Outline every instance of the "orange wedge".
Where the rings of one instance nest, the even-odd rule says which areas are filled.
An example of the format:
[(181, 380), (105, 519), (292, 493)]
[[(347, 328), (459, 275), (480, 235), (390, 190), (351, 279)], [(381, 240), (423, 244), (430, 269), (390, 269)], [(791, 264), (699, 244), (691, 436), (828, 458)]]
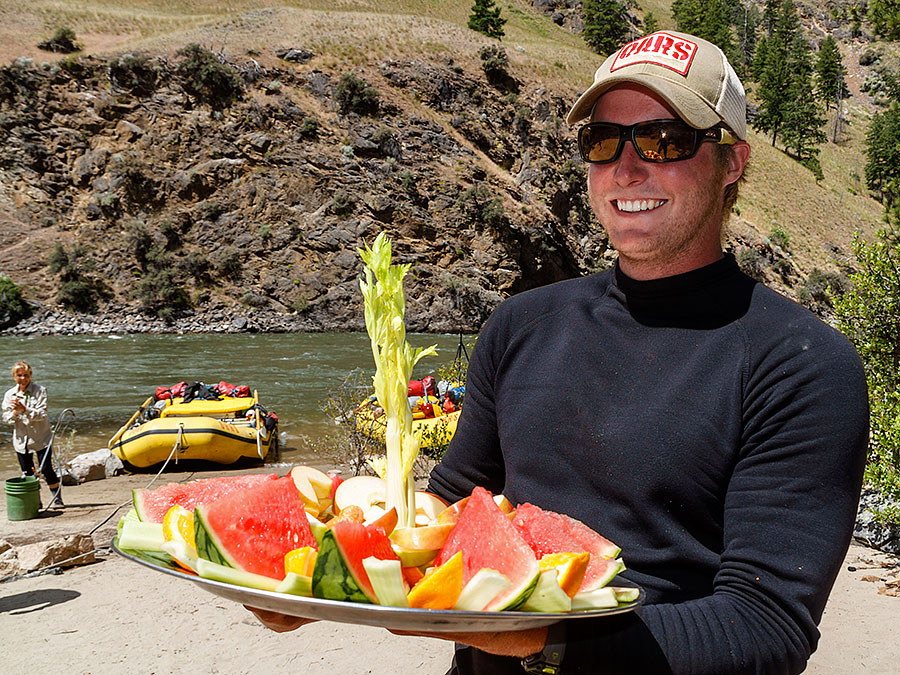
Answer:
[(440, 567), (434, 568), (413, 587), (408, 595), (409, 607), (442, 610), (451, 609), (456, 603), (462, 590), (463, 566), (462, 551), (459, 551)]
[(551, 569), (557, 569), (558, 575), (557, 580), (562, 590), (571, 598), (577, 593), (581, 585), (590, 560), (590, 552), (562, 552), (543, 555), (539, 562), (539, 567), (542, 572)]
[(170, 541), (174, 540), (182, 542), (195, 549), (195, 541), (193, 512), (177, 504), (171, 507), (166, 513), (163, 520), (163, 533), (164, 541)]
[(337, 522), (346, 521), (350, 521), (359, 523), (363, 523), (365, 519), (364, 512), (361, 507), (354, 505), (348, 505), (341, 510), (339, 514), (327, 522), (326, 526), (330, 528), (334, 526)]
[(292, 572), (298, 575), (303, 576), (311, 577), (317, 557), (317, 551), (308, 545), (300, 548), (292, 550), (285, 554), (284, 562), (285, 568), (285, 574)]

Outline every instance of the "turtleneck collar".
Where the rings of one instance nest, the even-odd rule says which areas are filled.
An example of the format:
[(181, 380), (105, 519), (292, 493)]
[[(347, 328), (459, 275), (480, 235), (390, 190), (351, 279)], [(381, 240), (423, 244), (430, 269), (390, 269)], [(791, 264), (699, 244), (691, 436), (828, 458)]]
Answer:
[(648, 325), (699, 328), (719, 327), (742, 316), (749, 306), (752, 290), (756, 282), (741, 272), (733, 255), (728, 253), (721, 259), (709, 265), (678, 275), (650, 280), (634, 280), (622, 272), (617, 261), (614, 271), (614, 286), (621, 294), (621, 300), (636, 320)]

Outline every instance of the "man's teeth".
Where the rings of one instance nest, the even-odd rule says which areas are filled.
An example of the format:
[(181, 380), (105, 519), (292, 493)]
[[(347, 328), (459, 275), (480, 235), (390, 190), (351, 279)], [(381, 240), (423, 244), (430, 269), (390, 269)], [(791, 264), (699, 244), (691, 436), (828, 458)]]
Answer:
[(665, 200), (616, 200), (616, 205), (619, 210), (627, 212), (634, 212), (651, 210), (656, 208), (663, 204)]

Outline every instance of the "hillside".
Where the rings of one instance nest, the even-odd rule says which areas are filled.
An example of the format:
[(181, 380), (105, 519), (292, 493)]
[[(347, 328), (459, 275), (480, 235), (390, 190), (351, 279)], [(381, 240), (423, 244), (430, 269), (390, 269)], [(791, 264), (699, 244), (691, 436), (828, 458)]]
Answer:
[[(167, 317), (174, 322), (193, 314), (193, 328), (236, 315), (276, 316), (275, 330), (361, 329), (355, 249), (384, 229), (394, 237), (399, 260), (414, 263), (406, 291), (413, 330), (476, 331), (499, 300), (521, 290), (606, 267), (613, 256), (583, 197), (584, 169), (575, 158), (574, 135), (561, 118), (602, 60), (571, 33), (525, 1), (498, 2), (509, 21), (502, 44), (509, 59), (508, 77), (488, 81), (478, 51), (493, 42), (465, 28), (469, 2), (224, 2), (67, 2), (11, 0), (0, 11), (0, 267), (32, 301), (54, 310), (64, 274), (48, 268), (55, 245), (62, 244), (79, 275), (97, 289), (97, 311), (101, 317), (182, 307)], [(732, 222), (729, 244), (756, 273), (797, 298), (814, 268), (833, 270), (847, 263), (854, 229), (869, 237), (880, 224), (881, 206), (865, 194), (863, 140), (873, 105), (861, 91), (860, 53), (872, 47), (864, 39), (842, 43), (853, 97), (844, 101), (848, 120), (841, 143), (823, 146), (821, 183), (763, 137), (751, 133), (752, 165)], [(219, 110), (187, 94), (179, 48), (200, 42), (236, 68), (245, 83), (242, 99)], [(377, 106), (342, 111), (342, 79), (350, 72), (377, 91)], [(72, 27), (85, 49), (72, 57), (43, 52), (34, 46), (60, 26)], [(137, 87), (134, 63), (121, 54), (135, 54), (153, 76)], [(769, 239), (776, 229), (788, 235), (775, 245)]]

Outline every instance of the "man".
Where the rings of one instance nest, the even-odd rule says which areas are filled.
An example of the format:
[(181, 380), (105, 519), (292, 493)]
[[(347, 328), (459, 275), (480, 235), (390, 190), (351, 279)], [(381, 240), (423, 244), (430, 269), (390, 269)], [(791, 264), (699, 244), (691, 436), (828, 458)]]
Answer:
[(467, 496), (476, 484), (506, 495), (515, 505), (526, 502), (574, 516), (621, 546), (629, 577), (646, 590), (646, 605), (628, 615), (557, 622), (552, 628), (501, 634), (459, 635), (452, 673), (637, 673), (790, 673), (802, 671), (818, 640), (817, 624), (849, 542), (860, 489), (867, 439), (867, 394), (861, 365), (848, 341), (805, 310), (745, 276), (721, 246), (722, 230), (749, 156), (743, 87), (721, 51), (709, 42), (680, 33), (660, 32), (626, 45), (606, 60), (567, 118), (570, 124), (591, 117), (578, 136), (581, 154), (588, 163), (590, 205), (619, 255), (614, 270), (513, 296), (494, 313), (481, 332), (468, 373), (466, 404), (455, 436), (441, 464), (432, 473), (429, 489), (450, 501)]
[[(578, 135), (580, 153), (587, 162), (591, 206), (619, 255), (614, 270), (517, 294), (500, 306), (483, 328), (469, 365), (465, 406), (450, 447), (431, 477), (429, 489), (451, 502), (468, 495), (476, 484), (505, 495), (515, 504), (530, 503), (577, 518), (621, 546), (628, 577), (646, 590), (646, 605), (629, 615), (561, 621), (551, 627), (499, 634), (460, 634), (451, 674), (501, 675), (519, 673), (661, 674), (793, 673), (802, 671), (818, 640), (817, 625), (848, 544), (856, 512), (867, 443), (867, 392), (861, 365), (849, 342), (805, 310), (744, 275), (721, 247), (721, 233), (749, 157), (743, 88), (721, 51), (709, 42), (680, 33), (660, 32), (626, 45), (603, 63), (567, 118), (573, 124), (590, 117)], [(278, 631), (302, 624), (266, 613), (260, 616)]]
[(11, 369), (15, 385), (4, 393), (2, 407), (2, 416), (4, 421), (13, 426), (13, 444), (23, 475), (35, 475), (35, 467), (32, 452), (36, 452), (40, 474), (44, 476), (52, 495), (52, 505), (63, 506), (60, 483), (53, 467), (50, 455), (50, 445), (52, 434), (48, 417), (46, 388), (32, 382), (32, 368), (27, 362), (19, 361)]

